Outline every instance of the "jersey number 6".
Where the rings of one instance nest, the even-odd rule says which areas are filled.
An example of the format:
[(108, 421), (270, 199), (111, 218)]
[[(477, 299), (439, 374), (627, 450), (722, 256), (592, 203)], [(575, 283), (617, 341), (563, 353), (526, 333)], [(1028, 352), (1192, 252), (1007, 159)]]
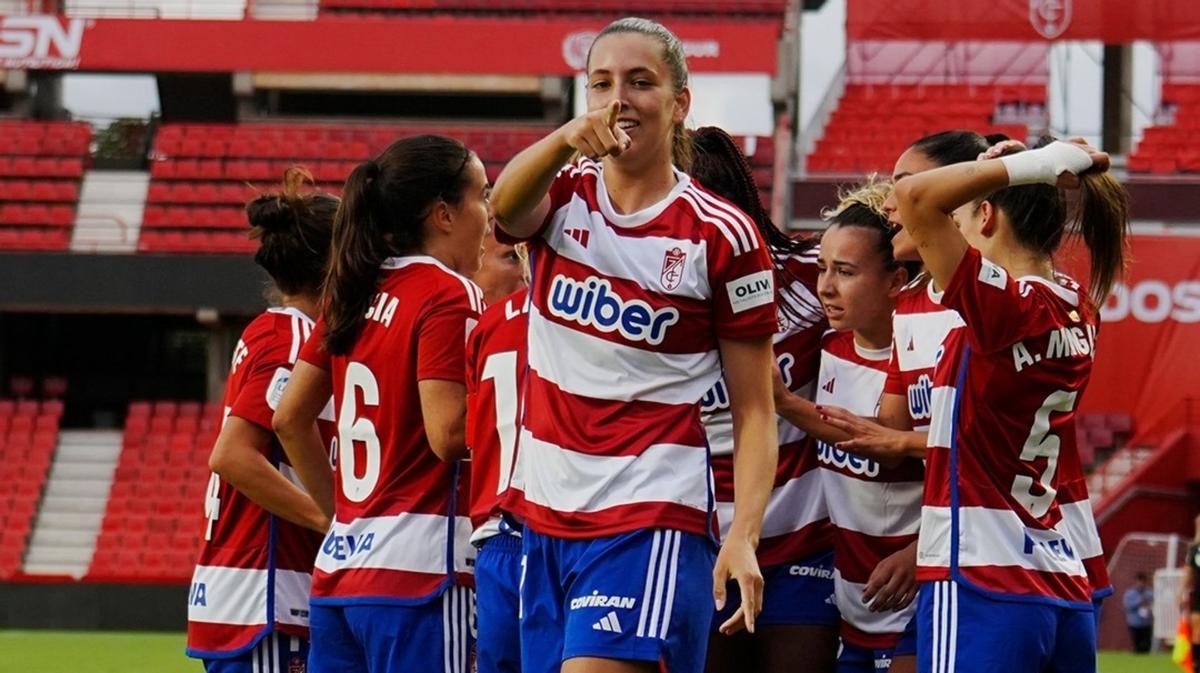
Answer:
[[(379, 403), (379, 391), (376, 379), (370, 369), (361, 363), (350, 362), (346, 371), (343, 398), (337, 418), (338, 440), (338, 468), (343, 493), (350, 502), (364, 502), (376, 487), (380, 474), (381, 448), (375, 425), (370, 419), (358, 417), (357, 399), (361, 390), (363, 407), (377, 407)], [(356, 442), (364, 446), (362, 468), (357, 464), (355, 446)], [(361, 470), (362, 476), (357, 476)]]

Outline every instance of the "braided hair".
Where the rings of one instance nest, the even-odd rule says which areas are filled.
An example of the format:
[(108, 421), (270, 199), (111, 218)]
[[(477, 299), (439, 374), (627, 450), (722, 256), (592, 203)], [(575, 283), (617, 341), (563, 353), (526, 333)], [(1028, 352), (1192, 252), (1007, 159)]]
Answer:
[[(758, 187), (746, 158), (733, 138), (721, 128), (709, 126), (692, 131), (693, 159), (691, 174), (707, 188), (734, 204), (749, 216), (766, 242), (773, 261), (779, 308), (788, 319), (799, 324), (809, 321), (813, 313), (822, 311), (820, 305), (815, 299), (816, 289), (813, 283), (797, 277), (787, 264), (789, 258), (809, 253), (816, 247), (817, 241), (803, 237), (791, 237), (776, 226), (761, 201)], [(801, 293), (795, 287), (796, 283), (804, 286), (809, 293)]]

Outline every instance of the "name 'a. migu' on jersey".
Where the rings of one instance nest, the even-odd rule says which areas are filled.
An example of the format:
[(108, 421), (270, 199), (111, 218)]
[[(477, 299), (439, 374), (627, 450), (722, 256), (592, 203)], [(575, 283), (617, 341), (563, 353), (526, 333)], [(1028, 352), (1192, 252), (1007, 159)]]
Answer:
[(568, 538), (586, 538), (656, 527), (672, 528), (703, 535), (711, 532), (708, 453), (698, 403), (720, 376), (717, 337), (765, 336), (775, 331), (773, 270), (764, 242), (749, 217), (676, 171), (677, 184), (662, 201), (634, 214), (618, 214), (610, 203), (598, 163), (585, 159), (563, 170), (549, 189), (550, 212), (531, 244), (533, 275), (529, 316), (529, 378), (517, 462), (526, 520), (538, 532)]
[[(760, 565), (769, 566), (796, 561), (830, 550), (832, 541), (813, 439), (783, 418), (778, 418), (779, 460), (771, 496), (766, 509), (757, 553)], [(780, 309), (777, 313), (782, 329), (773, 336), (776, 360), (787, 388), (805, 399), (814, 399), (821, 338), (827, 327), (819, 301), (809, 288), (815, 287), (817, 273), (816, 254), (814, 250), (787, 258), (785, 263), (793, 279), (791, 292), (779, 292), (777, 300), (791, 302), (797, 316)], [(733, 460), (733, 423), (723, 376), (705, 395), (701, 403), (702, 416), (712, 456), (717, 514), (723, 540), (732, 522), (734, 498)]]
[(467, 512), (466, 474), (460, 462), (445, 463), (432, 453), (422, 420), (419, 380), (465, 381), (465, 340), (478, 321), (483, 306), (482, 293), (476, 285), (427, 255), (390, 258), (383, 265), (378, 289), (356, 341), (348, 354), (332, 356), (321, 347), (324, 323), (319, 321), (313, 337), (301, 352), (301, 359), (330, 372), (338, 420), (338, 455), (335, 478), (335, 519), (316, 559), (312, 603), (325, 605), (418, 603), (434, 599), (452, 584), (470, 585), (474, 549), (469, 543), (471, 527)]
[[(834, 591), (842, 622), (840, 632), (844, 641), (860, 648), (887, 649), (894, 647), (914, 614), (915, 603), (900, 611), (872, 612), (862, 599), (867, 583), (879, 562), (915, 542), (920, 523), (924, 470), (920, 459), (906, 458), (894, 467), (883, 467), (878, 462), (817, 441), (822, 485), (834, 534)], [(868, 349), (857, 344), (852, 332), (829, 332), (823, 340), (816, 403), (839, 407), (861, 416), (876, 416), (892, 348)]]
[(520, 404), (526, 365), (528, 319), (527, 291), (522, 289), (486, 309), (467, 341), (467, 418), (466, 437), (471, 450), (470, 515), (475, 530), (470, 541), (478, 546), (486, 539), (499, 533), (502, 510), (519, 510), (520, 493), (509, 494), (516, 465), (517, 438), (521, 415)]
[(965, 325), (949, 334), (935, 375), (925, 491), (918, 554), (918, 578), (924, 581), (954, 579), (991, 593), (1091, 610), (1092, 589), (1083, 559), (1101, 556), (1076, 445), (1075, 414), (1094, 362), (1096, 313), (1075, 281), (1059, 274), (1055, 282), (1037, 277), (1011, 278), (1006, 271), (969, 247), (941, 301), (961, 315)]
[[(189, 591), (187, 652), (190, 656), (216, 659), (240, 656), (272, 631), (307, 638), (313, 563), (321, 539), (320, 535), (270, 514), (215, 473), (210, 478), (205, 499), (201, 549)], [(236, 347), (223, 401), (225, 420), (234, 415), (270, 432), (273, 413), (287, 384), (301, 348), (312, 332), (313, 321), (296, 308), (269, 309), (246, 327)], [(267, 457), (290, 481), (303, 488), (277, 441), (267, 446)], [(332, 406), (326, 407), (317, 423), (324, 443), (328, 447), (334, 434)]]

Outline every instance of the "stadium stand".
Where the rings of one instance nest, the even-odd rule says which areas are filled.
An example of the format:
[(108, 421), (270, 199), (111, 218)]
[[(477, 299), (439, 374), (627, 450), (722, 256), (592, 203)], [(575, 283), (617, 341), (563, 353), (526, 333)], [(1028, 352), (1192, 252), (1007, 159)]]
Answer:
[(0, 579), (7, 579), (19, 572), (39, 501), (57, 440), (63, 405), (59, 400), (42, 401), (2, 399), (0, 403)]
[(68, 247), (91, 138), (91, 125), (78, 122), (47, 122), (20, 120), (0, 121), (0, 249), (21, 250), (62, 250)]
[(330, 13), (363, 12), (392, 14), (405, 13), (518, 13), (531, 14), (554, 13), (619, 15), (626, 14), (657, 16), (662, 15), (782, 16), (787, 6), (786, 0), (654, 0), (638, 3), (625, 0), (373, 0), (320, 0), (321, 11)]
[(995, 119), (1002, 106), (1045, 106), (1047, 93), (1044, 85), (920, 84), (850, 84), (846, 89), (816, 145), (815, 151), (807, 157), (807, 170), (811, 173), (890, 173), (895, 160), (912, 141), (927, 134), (951, 128), (968, 128), (985, 134), (1000, 133), (1025, 141), (1030, 131), (1025, 124), (996, 124)]
[(472, 127), (297, 124), (268, 124), (190, 125), (164, 125), (157, 135), (152, 156), (150, 183), (139, 250), (155, 252), (244, 252), (254, 250), (257, 243), (246, 238), (243, 205), (260, 189), (271, 189), (289, 165), (298, 164), (308, 167), (324, 191), (340, 195), (341, 185), (356, 164), (381, 151), (399, 136), (421, 133), (439, 133), (459, 138), (479, 154), (493, 178), (508, 159), (551, 129), (522, 126), (476, 128)]
[(1130, 172), (1158, 175), (1172, 175), (1178, 173), (1200, 173), (1200, 147), (1193, 141), (1200, 128), (1200, 84), (1164, 83), (1162, 90), (1162, 118), (1170, 123), (1156, 125), (1146, 128), (1142, 140), (1128, 158), (1127, 166)]
[(131, 402), (124, 432), (123, 446), (88, 577), (94, 579), (128, 579), (144, 581), (185, 581), (190, 576), (201, 533), (201, 506), (209, 474), (207, 461), (221, 415), (219, 405), (187, 401)]

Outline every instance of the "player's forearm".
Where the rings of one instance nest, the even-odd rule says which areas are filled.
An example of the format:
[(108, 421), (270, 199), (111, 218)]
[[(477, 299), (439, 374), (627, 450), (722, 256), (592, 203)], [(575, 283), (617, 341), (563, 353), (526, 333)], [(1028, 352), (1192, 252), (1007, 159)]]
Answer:
[(568, 162), (574, 151), (566, 141), (563, 129), (559, 128), (533, 145), (518, 153), (504, 168), (494, 184), (490, 199), (494, 215), (501, 228), (510, 235), (523, 239), (534, 234), (539, 223), (532, 221), (531, 215), (546, 195), (555, 177), (564, 164)]
[(223, 479), (254, 502), (273, 514), (301, 526), (323, 533), (328, 529), (329, 517), (324, 514), (313, 499), (286, 478), (261, 453), (248, 446), (246, 450), (238, 451), (235, 457), (218, 464), (216, 472)]
[(831, 445), (850, 439), (850, 435), (824, 422), (814, 403), (793, 393), (788, 392), (775, 394), (776, 413), (793, 425), (819, 440)]
[(279, 422), (277, 413), (275, 431), (294, 469), (299, 476), (308, 494), (326, 517), (332, 518), (334, 513), (334, 474), (314, 420), (305, 427), (299, 427), (291, 422)]
[(763, 517), (772, 491), (778, 460), (778, 443), (777, 426), (772, 415), (757, 410), (746, 412), (734, 420), (734, 517), (727, 537), (744, 539), (756, 548), (760, 537)]

